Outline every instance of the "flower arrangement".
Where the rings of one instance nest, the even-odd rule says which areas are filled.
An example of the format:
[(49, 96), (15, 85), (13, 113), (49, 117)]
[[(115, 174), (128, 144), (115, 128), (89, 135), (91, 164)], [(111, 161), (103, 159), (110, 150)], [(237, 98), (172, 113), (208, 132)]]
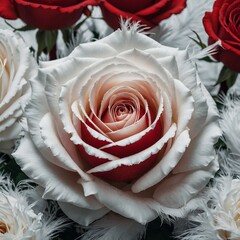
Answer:
[(240, 167), (239, 160), (239, 102), (239, 64), (240, 60), (239, 47), (239, 1), (218, 0), (182, 1), (168, 0), (119, 1), (111, 0), (73, 0), (69, 1), (53, 0), (4, 0), (0, 7), (0, 201), (0, 239), (30, 239), (135, 240), (176, 239), (189, 240), (206, 239), (217, 240), (240, 239), (239, 210)]

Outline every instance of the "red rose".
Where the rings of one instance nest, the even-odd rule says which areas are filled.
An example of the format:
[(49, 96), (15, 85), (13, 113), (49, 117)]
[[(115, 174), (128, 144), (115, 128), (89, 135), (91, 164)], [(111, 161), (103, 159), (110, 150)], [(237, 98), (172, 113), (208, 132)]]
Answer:
[(204, 26), (206, 31), (209, 36), (209, 44), (214, 43), (219, 40), (221, 41), (222, 48), (219, 49), (218, 53), (213, 56), (217, 59), (222, 62), (228, 67), (234, 71), (240, 72), (240, 63), (239, 65), (240, 57), (240, 24), (239, 26), (240, 20), (240, 0), (216, 0), (215, 4), (214, 4), (212, 12), (206, 12), (203, 21)]
[(94, 1), (88, 0), (2, 0), (0, 7), (0, 16), (7, 19), (15, 19), (20, 18), (30, 26), (37, 28), (48, 30), (58, 29), (62, 29), (70, 26), (74, 24), (80, 17), (82, 13), (84, 7), (91, 4)]
[(123, 0), (100, 0), (99, 4), (102, 10), (103, 16), (108, 25), (115, 29), (119, 28), (119, 21), (121, 17), (125, 19), (130, 18), (134, 21), (141, 21), (142, 24), (145, 24), (151, 28), (157, 25), (160, 21), (169, 17), (173, 14), (180, 13), (186, 6), (186, 0), (143, 0), (139, 1)]

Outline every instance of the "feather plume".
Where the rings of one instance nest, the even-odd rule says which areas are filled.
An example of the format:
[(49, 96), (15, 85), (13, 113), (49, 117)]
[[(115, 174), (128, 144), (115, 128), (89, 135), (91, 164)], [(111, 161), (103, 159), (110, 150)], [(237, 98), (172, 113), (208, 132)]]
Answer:
[(132, 22), (130, 17), (130, 19), (126, 19), (126, 20), (122, 18), (120, 18), (120, 28), (124, 31), (129, 31), (134, 33), (136, 32), (141, 33), (147, 35), (154, 34), (150, 32), (152, 31), (149, 31), (150, 27), (147, 26), (142, 24), (138, 21), (139, 22)]
[(174, 15), (167, 19), (161, 22), (159, 26), (159, 31), (157, 36), (160, 43), (170, 46), (179, 48), (184, 50), (190, 43), (190, 46), (196, 46), (192, 40), (190, 40), (189, 36), (193, 35), (192, 29), (196, 31), (205, 43), (207, 39), (207, 34), (206, 34), (202, 23), (202, 19), (206, 11), (211, 11), (214, 1), (215, 0), (200, 0), (196, 1), (188, 0), (187, 2), (187, 6), (180, 14)]

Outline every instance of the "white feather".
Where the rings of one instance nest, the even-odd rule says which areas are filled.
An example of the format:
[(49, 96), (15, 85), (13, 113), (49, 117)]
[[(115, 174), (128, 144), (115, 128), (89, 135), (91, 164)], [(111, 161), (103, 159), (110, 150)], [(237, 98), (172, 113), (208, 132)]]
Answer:
[(183, 49), (185, 49), (190, 43), (190, 46), (197, 46), (188, 36), (196, 37), (192, 31), (193, 30), (197, 32), (201, 38), (204, 43), (207, 39), (207, 34), (206, 34), (202, 23), (202, 19), (206, 11), (211, 11), (214, 1), (215, 0), (200, 0), (196, 1), (192, 0), (187, 0), (187, 6), (180, 14), (174, 15), (167, 19), (161, 22), (159, 26), (158, 41), (162, 44)]

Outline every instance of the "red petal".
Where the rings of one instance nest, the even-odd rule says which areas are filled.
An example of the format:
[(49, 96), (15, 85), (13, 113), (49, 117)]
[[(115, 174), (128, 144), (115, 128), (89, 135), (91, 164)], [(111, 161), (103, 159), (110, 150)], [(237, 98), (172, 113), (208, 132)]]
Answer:
[(155, 163), (157, 159), (158, 154), (154, 154), (156, 155), (153, 155), (144, 161), (137, 165), (127, 166), (121, 166), (117, 168), (110, 171), (98, 173), (94, 173), (95, 176), (108, 180), (113, 181), (119, 182), (119, 181), (123, 182), (127, 182), (137, 179), (143, 175), (143, 174), (151, 169)]
[(42, 5), (55, 6), (66, 7), (78, 4), (79, 2), (79, 0), (66, 0), (68, 1), (64, 0), (27, 0), (27, 2), (32, 3), (40, 4)]
[[(95, 173), (93, 175), (107, 180), (119, 182), (126, 182), (131, 181), (138, 178), (151, 169), (156, 162), (158, 158), (158, 154), (155, 154), (139, 164), (130, 166), (123, 166), (123, 165), (115, 169), (110, 170), (110, 171)], [(82, 157), (91, 167), (97, 166), (109, 161), (108, 159), (104, 159), (98, 158), (94, 156), (90, 156), (80, 144), (78, 147)]]
[(15, 6), (14, 5), (13, 1), (9, 0), (1, 0), (0, 9), (0, 16), (3, 18), (13, 20), (17, 19), (18, 17)]
[(18, 13), (19, 17), (30, 26), (46, 30), (61, 29), (68, 27), (74, 24), (80, 17), (82, 13), (83, 9), (88, 3), (88, 1), (84, 1), (77, 4), (65, 7), (59, 6), (45, 5), (34, 2), (28, 2), (21, 0), (16, 0), (16, 6)]
[(144, 0), (138, 1), (120, 0), (122, 1), (116, 0), (108, 0), (109, 3), (119, 9), (123, 11), (129, 12), (131, 13), (135, 13), (152, 5), (155, 3), (155, 0)]

